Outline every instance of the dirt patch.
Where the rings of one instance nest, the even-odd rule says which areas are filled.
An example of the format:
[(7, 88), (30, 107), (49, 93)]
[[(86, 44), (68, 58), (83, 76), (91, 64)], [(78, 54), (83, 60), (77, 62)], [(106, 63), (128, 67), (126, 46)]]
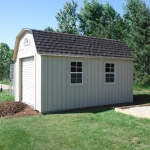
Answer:
[(0, 117), (9, 117), (7, 118), (18, 117), (29, 116), (38, 115), (39, 113), (32, 108), (25, 104), (21, 102), (2, 102), (4, 103), (0, 103)]

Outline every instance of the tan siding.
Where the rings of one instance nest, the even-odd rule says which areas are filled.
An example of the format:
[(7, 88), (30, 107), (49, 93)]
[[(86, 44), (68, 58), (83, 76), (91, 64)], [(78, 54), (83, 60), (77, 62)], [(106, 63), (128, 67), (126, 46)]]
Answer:
[[(57, 57), (47, 56), (42, 56), (42, 89), (43, 87), (42, 94), (42, 110), (43, 112), (47, 111), (71, 109), (74, 108), (94, 106), (100, 105), (104, 105), (116, 103), (121, 103), (129, 101), (132, 101), (132, 83), (133, 85), (132, 78), (132, 61), (122, 61), (94, 59), (89, 59), (82, 58), (84, 69), (84, 82), (83, 86), (70, 86), (70, 69), (69, 64), (70, 60), (77, 61), (82, 60), (78, 58)], [(105, 85), (104, 74), (104, 64), (108, 61), (116, 63), (116, 85)]]
[(35, 109), (41, 111), (41, 57), (38, 53), (35, 58), (35, 65), (36, 67), (35, 72), (36, 70), (35, 76), (36, 80), (35, 85), (36, 92), (35, 99)]
[(58, 94), (57, 101), (57, 107), (60, 111), (62, 108), (62, 86), (61, 88), (62, 84), (62, 70), (63, 68), (61, 66), (61, 60), (63, 59), (59, 58), (61, 59), (56, 59), (58, 60), (57, 67), (58, 71), (57, 76), (58, 79), (57, 82), (58, 80), (57, 85), (57, 89), (58, 93), (56, 94)]
[(53, 69), (53, 63), (52, 59), (47, 59), (48, 63), (48, 69), (47, 67), (48, 73), (48, 78), (47, 82), (48, 86), (47, 85), (48, 89), (48, 98), (47, 96), (48, 101), (48, 105), (47, 105), (50, 110), (53, 110), (53, 71), (52, 73)]
[[(88, 76), (89, 78), (88, 73), (88, 68), (87, 70), (88, 66), (88, 60), (86, 60), (88, 59), (84, 60), (84, 69), (83, 67), (84, 71), (83, 74), (84, 72), (84, 83), (83, 92), (83, 96), (81, 92), (80, 95), (82, 95), (83, 99), (83, 107), (89, 106), (88, 105)], [(86, 68), (86, 69), (85, 70), (85, 68)], [(82, 88), (82, 87), (81, 86), (81, 88)], [(82, 99), (81, 98), (81, 100), (82, 100)]]
[(60, 79), (62, 79), (61, 84), (62, 98), (61, 96), (62, 100), (61, 98), (62, 102), (62, 109), (66, 109), (67, 107), (67, 74), (66, 76), (67, 70), (67, 64), (66, 57), (64, 60), (63, 58), (61, 62), (61, 66), (62, 70), (61, 68), (62, 74), (62, 78)]
[(57, 107), (57, 98), (60, 91), (57, 91), (57, 85), (58, 87), (57, 83), (58, 85), (57, 75), (57, 71), (58, 73), (57, 68), (57, 60), (54, 56), (52, 59), (53, 59), (53, 71), (52, 69), (53, 75), (53, 109), (55, 110), (59, 109)]

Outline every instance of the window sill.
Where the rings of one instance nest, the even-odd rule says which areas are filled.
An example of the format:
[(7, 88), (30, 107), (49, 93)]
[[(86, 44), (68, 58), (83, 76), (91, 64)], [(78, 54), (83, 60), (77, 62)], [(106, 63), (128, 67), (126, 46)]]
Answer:
[(67, 86), (72, 87), (84, 87), (86, 85), (82, 84), (70, 84)]
[(117, 86), (117, 84), (115, 83), (104, 83), (104, 86)]

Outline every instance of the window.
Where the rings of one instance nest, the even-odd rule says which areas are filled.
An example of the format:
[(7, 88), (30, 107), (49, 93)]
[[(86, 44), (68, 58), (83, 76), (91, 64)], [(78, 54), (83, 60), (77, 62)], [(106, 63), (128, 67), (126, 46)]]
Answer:
[(24, 45), (28, 45), (29, 43), (29, 41), (27, 37), (24, 39)]
[(115, 64), (113, 63), (105, 63), (105, 83), (114, 83), (115, 81)]
[(83, 66), (82, 62), (71, 62), (70, 67), (71, 65), (70, 70), (71, 80), (71, 84), (82, 84), (83, 82)]

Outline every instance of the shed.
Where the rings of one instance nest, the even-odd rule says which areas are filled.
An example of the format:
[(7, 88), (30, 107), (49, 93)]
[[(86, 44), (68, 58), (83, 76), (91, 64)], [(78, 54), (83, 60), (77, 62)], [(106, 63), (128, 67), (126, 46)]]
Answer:
[(110, 39), (106, 39), (84, 36), (53, 32), (49, 32), (32, 29), (23, 29), (16, 38), (13, 59), (15, 63), (15, 101), (21, 101), (29, 105), (33, 106), (35, 110), (43, 113), (52, 111), (65, 110), (79, 108), (95, 106), (112, 104), (129, 102), (133, 102), (133, 57), (131, 54), (130, 50), (125, 42)]

